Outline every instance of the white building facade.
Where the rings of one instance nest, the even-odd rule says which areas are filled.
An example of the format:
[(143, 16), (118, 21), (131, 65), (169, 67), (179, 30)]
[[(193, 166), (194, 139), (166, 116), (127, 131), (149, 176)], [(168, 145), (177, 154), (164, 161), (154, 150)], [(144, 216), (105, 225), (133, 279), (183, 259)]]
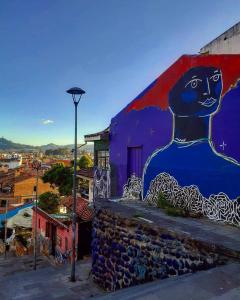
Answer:
[(200, 49), (200, 53), (203, 54), (239, 54), (240, 52), (240, 22), (239, 22), (233, 26), (222, 34), (206, 45)]

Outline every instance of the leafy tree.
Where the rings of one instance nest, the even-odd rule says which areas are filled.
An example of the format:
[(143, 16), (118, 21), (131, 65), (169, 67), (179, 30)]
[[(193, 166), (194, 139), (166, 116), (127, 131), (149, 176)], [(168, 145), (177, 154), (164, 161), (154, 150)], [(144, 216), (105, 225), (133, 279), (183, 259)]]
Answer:
[(58, 211), (59, 201), (59, 197), (57, 194), (50, 192), (45, 192), (39, 196), (38, 206), (43, 210), (46, 212), (51, 214), (59, 212)]
[(81, 158), (80, 158), (78, 162), (78, 166), (80, 169), (83, 168), (88, 168), (93, 166), (93, 161), (91, 157), (89, 155), (85, 154), (84, 156), (83, 154)]
[(45, 152), (46, 155), (66, 155), (70, 153), (70, 150), (67, 148), (59, 148), (55, 149), (47, 149)]
[(52, 186), (54, 186), (58, 187), (60, 195), (71, 195), (72, 191), (73, 181), (73, 169), (70, 167), (66, 167), (61, 164), (55, 164), (52, 168), (45, 173), (42, 178), (43, 182), (48, 183)]

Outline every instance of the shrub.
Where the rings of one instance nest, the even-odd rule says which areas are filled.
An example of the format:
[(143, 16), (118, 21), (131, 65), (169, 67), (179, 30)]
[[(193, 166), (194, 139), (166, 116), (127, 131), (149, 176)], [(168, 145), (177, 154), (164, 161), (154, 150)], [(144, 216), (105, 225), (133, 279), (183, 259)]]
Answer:
[(171, 216), (178, 217), (188, 217), (189, 215), (190, 214), (186, 211), (180, 208), (173, 207), (169, 207), (167, 208), (166, 209), (166, 213)]
[(174, 207), (166, 198), (164, 194), (165, 193), (160, 192), (158, 196), (157, 203), (156, 203), (158, 208), (164, 209), (167, 215), (178, 217), (187, 217), (189, 216), (189, 212), (179, 207)]
[(51, 192), (47, 192), (42, 194), (39, 196), (38, 206), (43, 210), (50, 214), (53, 214), (58, 212), (59, 202), (59, 196), (56, 194)]
[(161, 191), (158, 196), (157, 203), (157, 207), (159, 208), (166, 209), (170, 205), (165, 196)]

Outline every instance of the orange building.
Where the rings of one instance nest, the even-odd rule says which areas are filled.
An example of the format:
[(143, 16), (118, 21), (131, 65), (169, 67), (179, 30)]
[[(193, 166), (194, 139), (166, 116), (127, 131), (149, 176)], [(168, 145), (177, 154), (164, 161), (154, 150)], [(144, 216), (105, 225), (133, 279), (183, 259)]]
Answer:
[[(36, 184), (36, 179), (35, 177), (31, 177), (22, 180), (15, 183), (14, 190), (14, 198), (19, 199), (17, 198), (21, 199), (21, 202), (23, 202), (29, 199), (33, 198), (34, 192), (34, 187)], [(52, 188), (49, 183), (44, 183), (40, 177), (38, 180), (38, 195), (40, 195), (44, 193), (49, 191), (51, 192), (58, 193), (58, 189), (56, 188)]]
[(55, 159), (53, 160), (52, 160), (51, 164), (61, 164), (66, 167), (70, 167), (71, 165), (71, 160), (67, 159)]

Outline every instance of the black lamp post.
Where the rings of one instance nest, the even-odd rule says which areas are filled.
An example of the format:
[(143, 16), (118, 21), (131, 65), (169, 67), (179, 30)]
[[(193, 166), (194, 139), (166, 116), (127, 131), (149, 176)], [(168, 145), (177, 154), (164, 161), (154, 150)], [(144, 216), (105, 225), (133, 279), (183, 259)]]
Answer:
[(75, 108), (75, 133), (74, 154), (74, 165), (73, 186), (73, 197), (72, 218), (72, 249), (71, 272), (71, 276), (70, 280), (74, 283), (76, 279), (75, 276), (75, 270), (76, 250), (76, 180), (77, 160), (77, 107), (82, 95), (86, 92), (80, 88), (76, 87), (70, 88), (72, 89), (67, 90), (67, 93), (71, 94)]
[(41, 161), (37, 160), (34, 160), (32, 164), (32, 168), (36, 170), (36, 185), (34, 186), (35, 198), (35, 216), (34, 233), (34, 263), (33, 267), (35, 271), (37, 267), (37, 232), (37, 217), (38, 197), (38, 183), (39, 171), (41, 167)]
[(5, 228), (4, 228), (5, 230), (4, 235), (5, 251), (4, 250), (5, 260), (7, 257), (7, 222), (8, 206), (9, 204), (8, 203), (9, 199), (6, 199), (5, 214), (5, 222), (4, 224)]

